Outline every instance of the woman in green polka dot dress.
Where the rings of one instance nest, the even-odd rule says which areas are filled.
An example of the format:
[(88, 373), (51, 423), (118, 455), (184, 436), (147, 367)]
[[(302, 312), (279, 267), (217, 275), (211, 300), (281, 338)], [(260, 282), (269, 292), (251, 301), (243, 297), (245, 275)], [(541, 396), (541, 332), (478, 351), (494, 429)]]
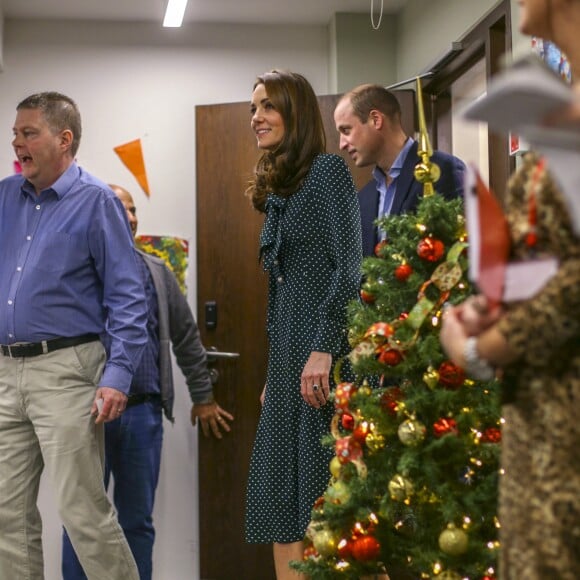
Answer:
[(298, 73), (271, 71), (258, 78), (252, 95), (251, 126), (256, 135), (258, 147), (264, 151), (256, 167), (254, 179), (248, 191), (254, 206), (266, 216), (260, 239), (260, 254), (269, 276), (268, 326), (269, 354), (266, 383), (261, 398), (262, 410), (251, 460), (247, 499), (246, 538), (250, 543), (273, 543), (277, 580), (301, 578), (288, 564), (302, 558), (302, 542), (314, 502), (326, 489), (330, 475), (327, 467), (334, 451), (320, 444), (321, 437), (328, 432), (334, 409), (328, 398), (332, 387), (331, 370), (334, 360), (347, 352), (346, 305), (358, 295), (362, 254), (359, 208), (352, 177), (344, 161), (338, 156), (325, 153), (325, 135), (317, 99), (308, 81)]

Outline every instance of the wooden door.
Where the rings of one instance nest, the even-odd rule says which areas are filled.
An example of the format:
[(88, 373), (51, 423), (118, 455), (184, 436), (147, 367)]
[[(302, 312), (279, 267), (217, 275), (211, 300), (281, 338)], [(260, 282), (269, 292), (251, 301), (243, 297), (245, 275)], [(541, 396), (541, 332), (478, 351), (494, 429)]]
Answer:
[[(221, 441), (200, 437), (199, 453), (201, 580), (273, 580), (275, 576), (270, 546), (246, 544), (244, 540), (244, 513), (248, 465), (260, 410), (259, 397), (265, 378), (267, 350), (266, 332), (267, 278), (258, 262), (258, 238), (264, 215), (254, 211), (244, 193), (259, 153), (250, 125), (249, 102), (196, 107), (197, 239), (197, 277), (198, 319), (204, 346), (226, 352), (239, 353), (239, 359), (219, 359), (213, 368), (220, 373), (214, 390), (217, 401), (236, 416), (232, 432)], [(338, 138), (332, 118), (337, 96), (319, 97), (328, 137), (328, 151), (338, 152)], [(205, 304), (215, 301), (217, 313), (215, 329), (206, 324)], [(359, 188), (369, 180), (369, 169), (354, 171)]]
[[(222, 580), (241, 579), (269, 580), (275, 577), (270, 547), (246, 544), (244, 540), (244, 512), (248, 465), (259, 413), (259, 396), (265, 380), (267, 345), (265, 327), (267, 279), (258, 262), (258, 239), (263, 217), (253, 209), (244, 192), (258, 155), (254, 137), (249, 128), (250, 116), (249, 102), (223, 105), (197, 106), (196, 112), (197, 230), (197, 272), (198, 319), (204, 345), (221, 351), (239, 353), (239, 359), (218, 359), (213, 368), (220, 374), (213, 391), (219, 404), (235, 416), (233, 431), (220, 441), (199, 436), (200, 535), (200, 551), (201, 579), (206, 580)], [(205, 303), (216, 302), (217, 322), (214, 329), (206, 327)]]

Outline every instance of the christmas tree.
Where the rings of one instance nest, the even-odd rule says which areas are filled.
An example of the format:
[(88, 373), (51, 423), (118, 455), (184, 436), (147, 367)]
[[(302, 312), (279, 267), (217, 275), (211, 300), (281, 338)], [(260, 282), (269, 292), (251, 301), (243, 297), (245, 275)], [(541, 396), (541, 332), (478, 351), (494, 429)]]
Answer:
[(363, 263), (364, 284), (361, 289), (361, 300), (351, 304), (349, 314), (350, 362), (356, 378), (351, 382), (340, 382), (340, 368), (336, 368), (337, 384), (334, 394), (336, 413), (326, 443), (335, 447), (336, 454), (330, 463), (330, 485), (314, 506), (305, 542), (304, 560), (295, 566), (312, 578), (363, 578), (378, 574), (437, 580), (488, 580), (496, 578), (498, 520), (496, 510), (499, 469), (500, 413), (499, 391), (496, 381), (484, 384), (467, 379), (463, 370), (448, 360), (439, 345), (438, 334), (444, 303), (459, 303), (473, 291), (467, 279), (466, 237), (461, 200), (447, 201), (433, 191), (432, 182), (437, 179), (438, 168), (429, 164), (430, 150), (419, 97), (421, 133), (420, 151), (424, 162), (417, 166), (415, 177), (425, 184), (425, 193), (415, 214), (383, 218), (380, 224), (388, 236)]

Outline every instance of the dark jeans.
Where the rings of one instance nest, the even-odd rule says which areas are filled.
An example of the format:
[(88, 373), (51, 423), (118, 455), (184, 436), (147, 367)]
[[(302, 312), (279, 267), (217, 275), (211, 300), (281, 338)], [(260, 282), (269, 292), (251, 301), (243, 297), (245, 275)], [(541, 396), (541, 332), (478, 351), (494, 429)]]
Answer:
[[(155, 534), (152, 517), (156, 487), (158, 482), (163, 434), (162, 411), (160, 404), (155, 402), (146, 402), (126, 409), (120, 418), (105, 424), (105, 446), (106, 450), (105, 473), (105, 484), (107, 488), (111, 474), (114, 481), (114, 502), (118, 515), (119, 522), (125, 534), (138, 567), (141, 580), (150, 580), (152, 576), (152, 556)], [(62, 570), (64, 580), (87, 580), (65, 530), (63, 537)]]

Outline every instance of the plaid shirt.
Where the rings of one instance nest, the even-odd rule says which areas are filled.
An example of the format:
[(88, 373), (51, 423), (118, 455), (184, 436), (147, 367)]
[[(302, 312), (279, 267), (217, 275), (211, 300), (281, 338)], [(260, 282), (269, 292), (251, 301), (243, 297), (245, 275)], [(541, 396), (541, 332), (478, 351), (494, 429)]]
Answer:
[(140, 274), (145, 292), (147, 307), (147, 334), (148, 340), (146, 345), (140, 362), (134, 375), (131, 385), (130, 394), (156, 393), (160, 393), (159, 376), (159, 334), (157, 293), (156, 293), (151, 275), (145, 262), (139, 254), (136, 254)]

